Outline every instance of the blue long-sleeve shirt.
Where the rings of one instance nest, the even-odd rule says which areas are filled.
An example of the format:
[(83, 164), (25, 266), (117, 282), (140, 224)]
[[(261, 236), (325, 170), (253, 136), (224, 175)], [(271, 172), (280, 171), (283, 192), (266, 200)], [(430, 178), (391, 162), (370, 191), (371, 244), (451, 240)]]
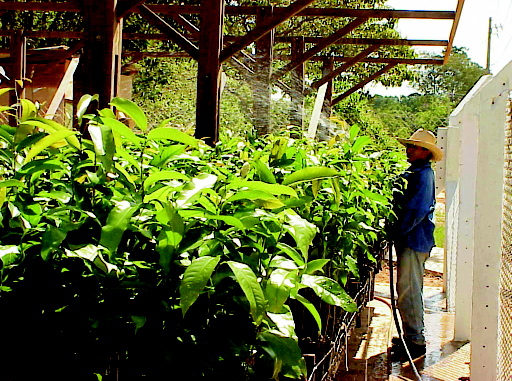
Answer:
[(404, 193), (395, 197), (395, 209), (398, 219), (394, 227), (394, 239), (396, 244), (403, 247), (408, 247), (419, 252), (428, 253), (434, 246), (434, 235), (435, 185), (435, 178), (430, 162), (422, 162), (412, 164), (403, 176), (407, 181), (407, 185)]

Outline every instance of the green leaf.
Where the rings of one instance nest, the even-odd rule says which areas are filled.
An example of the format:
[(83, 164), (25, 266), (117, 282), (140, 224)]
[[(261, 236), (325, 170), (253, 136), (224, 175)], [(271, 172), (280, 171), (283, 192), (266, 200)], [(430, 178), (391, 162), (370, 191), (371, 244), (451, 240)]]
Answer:
[(298, 281), (298, 275), (294, 272), (284, 269), (274, 269), (271, 273), (265, 288), (265, 295), (268, 302), (267, 311), (274, 313), (279, 313), (282, 309), (285, 302), (286, 302), (290, 295), (291, 290), (297, 287)]
[(315, 306), (305, 298), (299, 294), (297, 292), (294, 296), (292, 293), (291, 297), (297, 300), (304, 305), (304, 306), (311, 314), (315, 320), (317, 324), (318, 328), (318, 331), (321, 332), (322, 330), (322, 323), (320, 315), (317, 310)]
[(268, 193), (263, 191), (252, 190), (250, 191), (240, 191), (235, 194), (227, 199), (226, 202), (232, 202), (240, 200), (252, 200), (250, 201), (259, 200), (273, 200), (280, 201), (277, 199), (272, 195)]
[(135, 334), (136, 334), (138, 330), (144, 326), (146, 322), (146, 318), (145, 316), (131, 315), (130, 315), (133, 322), (134, 324), (135, 322)]
[(180, 296), (180, 306), (184, 317), (190, 307), (197, 299), (207, 283), (220, 260), (220, 256), (213, 257), (209, 256), (204, 256), (199, 258), (194, 259), (185, 271), (179, 288)]
[(58, 248), (62, 242), (63, 242), (67, 235), (67, 230), (63, 229), (50, 225), (47, 229), (43, 234), (42, 238), (41, 255), (44, 261), (48, 261), (50, 253)]
[(25, 188), (26, 186), (23, 182), (16, 180), (2, 180), (4, 181), (0, 181), (0, 188), (5, 187), (18, 187)]
[(176, 200), (176, 205), (179, 207), (184, 207), (192, 198), (200, 193), (204, 189), (211, 188), (215, 184), (217, 180), (217, 176), (209, 174), (203, 173), (195, 177), (189, 182), (185, 185), (181, 192), (180, 191)]
[(357, 306), (355, 302), (335, 280), (322, 276), (303, 274), (301, 280), (301, 284), (311, 288), (323, 301), (329, 304), (338, 306), (349, 312), (357, 312)]
[(0, 96), (1, 96), (6, 93), (10, 91), (16, 90), (13, 88), (3, 88), (1, 89), (0, 90)]
[(351, 148), (354, 153), (357, 153), (361, 151), (362, 149), (363, 148), (370, 143), (371, 143), (371, 138), (367, 136), (360, 136), (362, 137), (358, 137), (352, 146), (352, 148)]
[(129, 100), (118, 97), (114, 97), (109, 104), (114, 106), (117, 110), (122, 112), (131, 118), (140, 129), (140, 130), (145, 131), (147, 130), (147, 120), (145, 115), (143, 111), (133, 102)]
[(358, 133), (359, 133), (360, 129), (360, 127), (356, 124), (351, 127), (349, 132), (350, 140), (354, 140)]
[(259, 160), (254, 160), (251, 164), (255, 169), (261, 181), (266, 183), (275, 184), (276, 182), (275, 176), (272, 173), (269, 169), (267, 165)]
[(16, 245), (0, 245), (0, 259), (2, 263), (2, 267), (8, 266), (14, 264), (21, 256), (19, 247)]
[(164, 127), (162, 128), (157, 128), (150, 131), (148, 135), (148, 139), (155, 140), (166, 139), (179, 142), (190, 146), (198, 149), (198, 140), (191, 136), (180, 131), (180, 130), (170, 127)]
[(168, 180), (182, 180), (187, 181), (191, 179), (188, 176), (176, 171), (162, 171), (160, 172), (152, 173), (145, 179), (144, 184), (144, 189), (148, 189), (151, 185), (159, 181)]
[(55, 132), (45, 137), (37, 142), (30, 150), (25, 159), (23, 163), (25, 164), (33, 158), (38, 155), (44, 150), (53, 144), (65, 138), (75, 134), (75, 132), (68, 130), (64, 130)]
[(305, 272), (307, 274), (312, 274), (317, 271), (322, 270), (323, 266), (328, 263), (331, 259), (317, 259), (307, 263), (306, 269)]
[(365, 189), (362, 189), (361, 191), (364, 195), (370, 199), (375, 201), (385, 206), (389, 205), (389, 200), (384, 196), (380, 194), (375, 193)]
[(123, 235), (129, 224), (131, 218), (138, 209), (140, 205), (131, 205), (127, 200), (118, 202), (108, 215), (106, 225), (102, 227), (101, 235), (99, 244), (109, 249), (112, 253), (116, 252)]
[(247, 188), (250, 190), (262, 191), (270, 194), (277, 195), (288, 195), (294, 197), (298, 197), (296, 192), (293, 188), (286, 186), (278, 184), (271, 184), (260, 181), (236, 181), (229, 184), (229, 189), (242, 188)]
[(258, 338), (263, 342), (262, 347), (274, 360), (274, 377), (277, 381), (279, 373), (280, 374), (285, 377), (296, 378), (305, 378), (307, 374), (307, 370), (304, 358), (302, 356), (302, 352), (297, 342), (293, 339), (275, 335), (267, 331), (259, 334)]
[(300, 182), (309, 181), (338, 176), (340, 173), (336, 170), (328, 167), (318, 166), (313, 166), (311, 167), (303, 168), (289, 175), (283, 180), (282, 185), (290, 185), (295, 184)]
[(95, 100), (97, 101), (99, 99), (99, 95), (95, 94), (94, 96), (88, 94), (84, 94), (81, 98), (78, 103), (76, 113), (79, 125), (81, 125), (83, 117), (89, 106), (91, 102)]
[(0, 137), (4, 138), (9, 144), (13, 144), (14, 140), (14, 136), (4, 129), (2, 128), (0, 128)]
[(227, 262), (233, 272), (245, 295), (249, 303), (251, 316), (258, 326), (262, 321), (265, 313), (266, 305), (266, 299), (256, 276), (250, 267), (242, 263), (231, 261)]
[(299, 253), (292, 247), (284, 243), (277, 243), (276, 247), (285, 253), (291, 258), (295, 261), (295, 263), (301, 267), (304, 266), (305, 263), (303, 259)]
[(18, 176), (21, 175), (25, 176), (30, 175), (37, 172), (42, 171), (62, 170), (62, 162), (58, 160), (46, 158), (44, 159), (34, 160), (22, 166), (22, 167), (18, 172)]
[(109, 126), (112, 130), (125, 138), (136, 146), (140, 146), (141, 142), (141, 138), (140, 138), (128, 127), (121, 122), (115, 119), (105, 118), (100, 118), (101, 122), (105, 125)]
[(23, 122), (30, 118), (38, 116), (37, 115), (37, 109), (34, 103), (31, 101), (27, 99), (20, 99), (20, 102), (22, 110), (22, 114), (20, 119), (22, 123)]
[(218, 220), (222, 221), (229, 225), (237, 228), (241, 230), (245, 230), (245, 227), (243, 223), (237, 218), (232, 216), (218, 215), (214, 215), (206, 213), (205, 212), (205, 216), (207, 219)]
[[(46, 131), (49, 133), (60, 131), (69, 130), (68, 128), (52, 120), (38, 117), (36, 118), (27, 120), (23, 124), (33, 125)], [(80, 143), (76, 135), (71, 135), (66, 138), (67, 142), (75, 148), (80, 149)]]
[(267, 315), (270, 319), (276, 326), (279, 334), (281, 336), (293, 338), (295, 340), (297, 340), (297, 337), (295, 333), (295, 323), (290, 307), (285, 305), (279, 313), (268, 312)]
[(272, 258), (272, 259), (269, 265), (269, 267), (279, 268), (289, 270), (296, 270), (299, 268), (298, 267), (294, 261), (289, 260), (289, 259), (282, 256), (277, 255)]
[(284, 227), (290, 234), (294, 239), (297, 245), (297, 248), (302, 252), (302, 257), (307, 260), (308, 256), (309, 247), (312, 243), (314, 237), (317, 231), (317, 226), (309, 222), (295, 213), (293, 212), (283, 211), (287, 218), (288, 222)]

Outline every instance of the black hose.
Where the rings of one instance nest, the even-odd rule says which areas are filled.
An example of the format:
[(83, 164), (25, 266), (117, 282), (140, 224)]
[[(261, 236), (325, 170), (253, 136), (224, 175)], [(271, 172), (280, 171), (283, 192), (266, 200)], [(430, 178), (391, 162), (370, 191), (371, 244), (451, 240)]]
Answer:
[(415, 365), (411, 356), (401, 329), (399, 322), (397, 313), (397, 309), (395, 301), (394, 288), (393, 264), (392, 251), (393, 244), (391, 241), (388, 247), (389, 253), (388, 261), (389, 265), (390, 281), (390, 292), (392, 311), (393, 316), (398, 335), (402, 342), (414, 373), (418, 381), (423, 381)]

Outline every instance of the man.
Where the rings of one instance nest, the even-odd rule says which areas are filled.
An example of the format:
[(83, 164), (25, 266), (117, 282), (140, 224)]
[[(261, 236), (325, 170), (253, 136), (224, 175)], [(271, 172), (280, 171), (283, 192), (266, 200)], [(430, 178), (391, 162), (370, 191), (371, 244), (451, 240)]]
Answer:
[[(437, 147), (435, 135), (429, 131), (419, 129), (408, 139), (397, 139), (400, 143), (406, 146), (407, 161), (411, 164), (404, 176), (407, 184), (404, 192), (395, 197), (395, 211), (398, 218), (392, 229), (392, 238), (394, 242), (397, 255), (397, 274), (398, 308), (400, 312), (405, 339), (410, 354), (414, 358), (424, 355), (426, 351), (426, 345), (424, 333), (423, 278), (425, 262), (434, 246), (434, 225), (433, 218), (435, 207), (435, 177), (430, 162), (442, 160), (443, 152)], [(404, 359), (406, 354), (401, 341), (394, 339), (392, 350), (394, 359)]]

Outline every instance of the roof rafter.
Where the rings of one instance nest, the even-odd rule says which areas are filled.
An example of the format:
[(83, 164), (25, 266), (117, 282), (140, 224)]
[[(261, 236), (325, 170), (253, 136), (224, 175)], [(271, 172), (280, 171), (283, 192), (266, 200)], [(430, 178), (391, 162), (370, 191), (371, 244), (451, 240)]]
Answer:
[(325, 83), (330, 81), (345, 71), (350, 67), (359, 62), (366, 57), (380, 48), (380, 45), (372, 45), (367, 48), (354, 57), (353, 57), (337, 69), (333, 71), (329, 74), (325, 76), (321, 79), (313, 83), (311, 87), (317, 89)]
[(331, 45), (338, 40), (368, 20), (365, 18), (356, 18), (348, 24), (330, 36), (324, 39), (314, 47), (308, 50), (301, 55), (295, 60), (291, 62), (284, 67), (273, 75), (271, 79), (276, 80), (289, 71), (294, 69), (321, 51), (325, 48)]
[(223, 62), (253, 42), (259, 39), (272, 30), (314, 2), (314, 0), (296, 0), (295, 2), (277, 12), (275, 12), (273, 16), (269, 17), (244, 36), (240, 38), (222, 51), (221, 56), (221, 62)]
[(350, 95), (356, 91), (360, 89), (370, 82), (387, 72), (397, 65), (399, 63), (388, 63), (387, 65), (369, 77), (359, 83), (344, 93), (333, 100), (331, 104), (333, 106)]

